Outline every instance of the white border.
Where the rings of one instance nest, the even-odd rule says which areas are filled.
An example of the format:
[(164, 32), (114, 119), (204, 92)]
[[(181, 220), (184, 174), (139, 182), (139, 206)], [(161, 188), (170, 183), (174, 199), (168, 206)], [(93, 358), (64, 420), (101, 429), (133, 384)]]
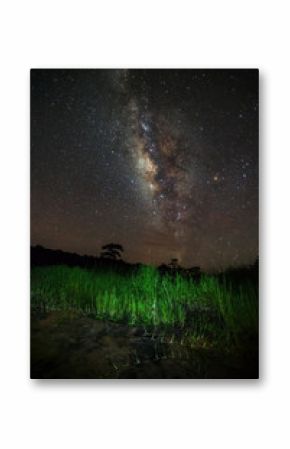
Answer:
[[(1, 150), (1, 311), (0, 315), (1, 359), (1, 424), (0, 443), (3, 448), (61, 448), (98, 447), (141, 448), (212, 447), (216, 448), (289, 447), (288, 423), (289, 379), (289, 331), (290, 303), (288, 283), (289, 218), (286, 214), (289, 202), (287, 185), (289, 177), (289, 22), (288, 2), (280, 0), (275, 2), (246, 0), (239, 2), (230, 0), (174, 1), (94, 1), (19, 1), (2, 2), (0, 14), (1, 52)], [(72, 381), (42, 382), (29, 380), (29, 317), (29, 71), (30, 67), (238, 67), (259, 67), (261, 80), (260, 183), (261, 289), (261, 381), (192, 381), (102, 382), (94, 381), (80, 382)]]

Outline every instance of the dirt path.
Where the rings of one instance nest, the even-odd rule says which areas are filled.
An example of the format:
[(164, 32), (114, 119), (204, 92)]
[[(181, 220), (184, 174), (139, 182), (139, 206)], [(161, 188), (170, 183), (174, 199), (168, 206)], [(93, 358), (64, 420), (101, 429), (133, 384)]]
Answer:
[(43, 316), (33, 315), (31, 321), (31, 378), (123, 378), (158, 379), (165, 378), (169, 379), (176, 378), (184, 379), (189, 378), (250, 378), (257, 377), (257, 368), (247, 360), (228, 358), (208, 348), (193, 348), (186, 346), (180, 338), (170, 335), (151, 335), (143, 328), (129, 327), (125, 325), (104, 321), (99, 321), (91, 318), (54, 312)]

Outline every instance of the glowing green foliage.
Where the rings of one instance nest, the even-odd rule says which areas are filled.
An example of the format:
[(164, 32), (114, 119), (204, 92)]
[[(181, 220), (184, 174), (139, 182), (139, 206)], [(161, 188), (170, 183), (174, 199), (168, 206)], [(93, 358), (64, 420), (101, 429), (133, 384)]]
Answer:
[(52, 266), (54, 267), (36, 268), (32, 269), (31, 292), (31, 301), (32, 307), (43, 309), (47, 311), (60, 310), (76, 310), (91, 314), (97, 318), (106, 319), (137, 325), (175, 329), (181, 329), (193, 338), (208, 338), (214, 341), (226, 339), (237, 344), (243, 338), (258, 332), (258, 302), (256, 290), (251, 284), (234, 290), (230, 285), (223, 283), (213, 276), (203, 276), (198, 283), (180, 276), (173, 277), (161, 276), (154, 267), (143, 267), (134, 275), (126, 276), (113, 272), (96, 272), (78, 268), (71, 268), (64, 266)]

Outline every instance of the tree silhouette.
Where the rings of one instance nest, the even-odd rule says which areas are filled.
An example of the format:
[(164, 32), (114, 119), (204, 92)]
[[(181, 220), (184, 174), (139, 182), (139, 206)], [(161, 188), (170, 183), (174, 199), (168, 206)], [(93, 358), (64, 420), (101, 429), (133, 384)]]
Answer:
[(178, 263), (178, 259), (176, 258), (172, 258), (171, 261), (168, 266), (173, 270), (175, 270), (179, 268)]
[(102, 246), (101, 258), (107, 258), (112, 260), (116, 260), (121, 259), (122, 254), (121, 254), (124, 250), (122, 245), (113, 243), (112, 243)]

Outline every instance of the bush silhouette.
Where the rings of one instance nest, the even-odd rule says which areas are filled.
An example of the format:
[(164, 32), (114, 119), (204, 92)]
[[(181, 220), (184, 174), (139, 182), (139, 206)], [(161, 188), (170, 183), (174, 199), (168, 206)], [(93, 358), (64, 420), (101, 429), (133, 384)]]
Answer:
[(124, 252), (123, 246), (119, 244), (111, 243), (110, 243), (103, 246), (102, 247), (101, 258), (105, 258), (113, 260), (116, 260), (121, 259), (122, 255), (122, 252)]

